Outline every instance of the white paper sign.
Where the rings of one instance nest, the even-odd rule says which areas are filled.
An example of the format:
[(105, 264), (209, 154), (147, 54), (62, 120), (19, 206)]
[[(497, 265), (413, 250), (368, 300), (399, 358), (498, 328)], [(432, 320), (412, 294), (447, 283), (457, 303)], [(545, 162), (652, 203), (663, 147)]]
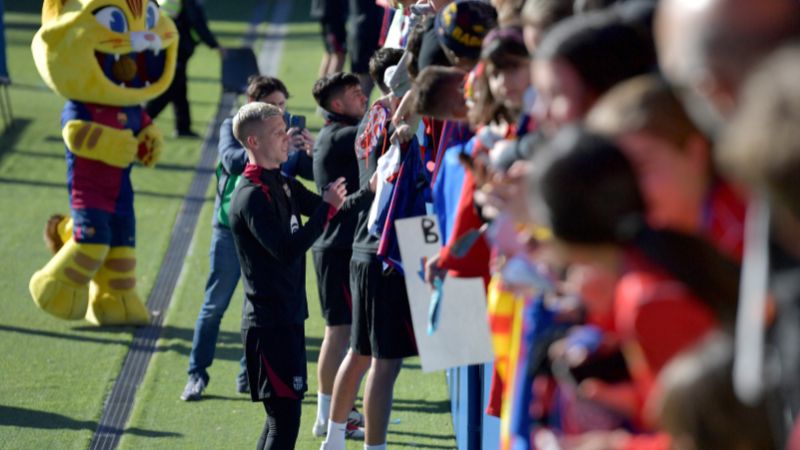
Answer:
[(432, 289), (424, 280), (424, 260), (437, 254), (442, 244), (436, 216), (423, 216), (395, 221), (407, 288), (414, 331), (423, 371), (428, 372), (466, 365), (479, 364), (492, 361), (494, 357), (487, 318), (485, 289), (482, 278), (445, 278), (442, 297), (440, 301), (438, 326), (432, 335), (428, 335), (428, 320)]

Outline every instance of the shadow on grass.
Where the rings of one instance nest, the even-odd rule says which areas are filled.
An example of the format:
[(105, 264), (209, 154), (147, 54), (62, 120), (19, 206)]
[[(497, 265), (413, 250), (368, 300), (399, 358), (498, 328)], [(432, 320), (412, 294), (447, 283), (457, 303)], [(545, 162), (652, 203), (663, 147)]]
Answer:
[[(194, 172), (196, 171), (202, 174), (214, 173), (214, 170), (205, 168), (198, 168), (194, 166), (165, 163), (159, 163), (152, 169), (156, 171), (183, 172)], [(12, 150), (6, 152), (9, 154), (14, 154), (28, 157), (63, 160), (64, 156), (63, 152), (56, 153), (50, 152), (31, 150)], [(51, 141), (62, 142), (61, 137), (50, 136), (46, 136), (44, 141)]]
[[(47, 429), (89, 430), (93, 431), (97, 429), (98, 423), (94, 421), (83, 421), (74, 419), (60, 414), (23, 408), (0, 405), (0, 426), (12, 426), (26, 428)], [(124, 433), (140, 436), (149, 437), (179, 437), (184, 436), (180, 433), (163, 431), (149, 430), (134, 427), (125, 430)]]
[(206, 394), (204, 393), (200, 401), (204, 401), (208, 400), (215, 401), (243, 401), (252, 402), (249, 394), (242, 394), (238, 396), (226, 396), (210, 394)]
[[(66, 182), (58, 182), (38, 181), (23, 179), (16, 179), (0, 177), (0, 185), (6, 184), (10, 185), (27, 186), (37, 188), (41, 188), (66, 189)], [(190, 197), (186, 197), (185, 195), (168, 193), (147, 191), (134, 189), (134, 194), (137, 196), (141, 196), (153, 198), (172, 199), (186, 199), (192, 201), (198, 201), (205, 202), (214, 200), (214, 198), (205, 196), (199, 197), (194, 196)]]
[(439, 401), (430, 401), (419, 399), (410, 399), (394, 398), (392, 409), (398, 411), (402, 411), (415, 412), (429, 414), (442, 414), (450, 411), (450, 400), (447, 399)]
[[(160, 338), (164, 339), (179, 340), (191, 343), (193, 339), (194, 329), (167, 325), (161, 328)], [(91, 333), (116, 333), (133, 334), (135, 328), (129, 327), (109, 327), (83, 325), (71, 328), (76, 331)], [(220, 330), (218, 337), (218, 344), (232, 344), (241, 343), (241, 337), (239, 333), (230, 331)]]
[[(68, 340), (101, 344), (119, 345), (126, 346), (130, 344), (130, 339), (112, 339), (101, 337), (89, 336), (55, 332), (51, 331), (32, 329), (6, 325), (0, 325), (0, 332), (4, 332), (17, 333), (36, 336), (53, 338), (61, 340)], [(116, 329), (132, 336), (134, 330), (129, 327)], [(74, 331), (83, 331), (78, 328), (73, 328)]]
[(16, 147), (17, 142), (24, 132), (27, 127), (33, 122), (29, 119), (19, 118), (14, 118), (9, 127), (5, 128), (0, 136), (0, 161), (1, 159), (12, 152), (7, 149), (12, 149)]
[(409, 436), (428, 439), (441, 440), (454, 440), (455, 438), (453, 434), (435, 434), (415, 432), (405, 431), (400, 431), (394, 430), (390, 427), (387, 433), (391, 435), (405, 436)]
[(396, 445), (399, 446), (410, 446), (416, 448), (443, 449), (447, 449), (452, 450), (454, 447), (451, 445), (422, 444), (420, 443), (399, 442), (387, 441), (387, 447), (391, 448)]
[[(191, 351), (194, 329), (171, 326), (163, 326), (159, 343), (156, 347), (156, 352), (173, 352), (188, 357)], [(217, 341), (217, 345), (214, 358), (220, 360), (239, 361), (243, 354), (240, 333), (220, 329)], [(19, 329), (30, 334), (38, 334), (53, 337), (100, 343), (112, 343), (124, 345), (128, 345), (130, 341), (122, 340), (118, 341), (87, 336), (63, 334), (36, 330)], [(75, 331), (88, 334), (97, 333), (109, 333), (124, 334), (132, 336), (135, 330), (131, 327), (98, 327), (84, 325), (71, 328)], [(316, 337), (306, 337), (307, 353), (307, 361), (312, 362), (317, 361), (319, 355), (318, 350), (323, 339)], [(7, 328), (17, 328), (0, 325), (0, 332)]]

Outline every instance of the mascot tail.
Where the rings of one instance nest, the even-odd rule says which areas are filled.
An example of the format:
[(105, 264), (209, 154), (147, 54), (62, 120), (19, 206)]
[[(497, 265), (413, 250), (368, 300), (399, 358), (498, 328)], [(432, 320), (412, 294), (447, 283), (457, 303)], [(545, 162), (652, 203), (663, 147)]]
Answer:
[(72, 230), (72, 221), (70, 217), (58, 213), (52, 215), (45, 224), (44, 233), (44, 240), (47, 247), (53, 254), (57, 253), (63, 246), (65, 242), (71, 238)]

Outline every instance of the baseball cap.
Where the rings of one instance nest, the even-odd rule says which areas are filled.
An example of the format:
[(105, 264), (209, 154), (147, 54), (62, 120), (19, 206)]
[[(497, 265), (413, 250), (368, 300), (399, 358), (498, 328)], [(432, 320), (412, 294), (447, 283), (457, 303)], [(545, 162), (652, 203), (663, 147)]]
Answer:
[(483, 39), (489, 31), (497, 25), (497, 12), (488, 2), (474, 0), (459, 0), (448, 5), (439, 12), (436, 17), (436, 34), (440, 44), (454, 53), (458, 57), (475, 59), (479, 58)]

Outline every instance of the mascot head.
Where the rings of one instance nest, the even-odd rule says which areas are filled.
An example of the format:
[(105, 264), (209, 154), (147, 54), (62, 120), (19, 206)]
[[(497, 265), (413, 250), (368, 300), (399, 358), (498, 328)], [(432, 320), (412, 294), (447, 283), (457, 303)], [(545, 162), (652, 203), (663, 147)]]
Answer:
[(49, 87), (62, 96), (72, 100), (117, 106), (136, 105), (158, 96), (168, 88), (173, 79), (178, 47), (178, 35), (174, 22), (161, 10), (156, 0), (44, 0), (41, 25), (32, 42), (32, 51), (38, 72)]

